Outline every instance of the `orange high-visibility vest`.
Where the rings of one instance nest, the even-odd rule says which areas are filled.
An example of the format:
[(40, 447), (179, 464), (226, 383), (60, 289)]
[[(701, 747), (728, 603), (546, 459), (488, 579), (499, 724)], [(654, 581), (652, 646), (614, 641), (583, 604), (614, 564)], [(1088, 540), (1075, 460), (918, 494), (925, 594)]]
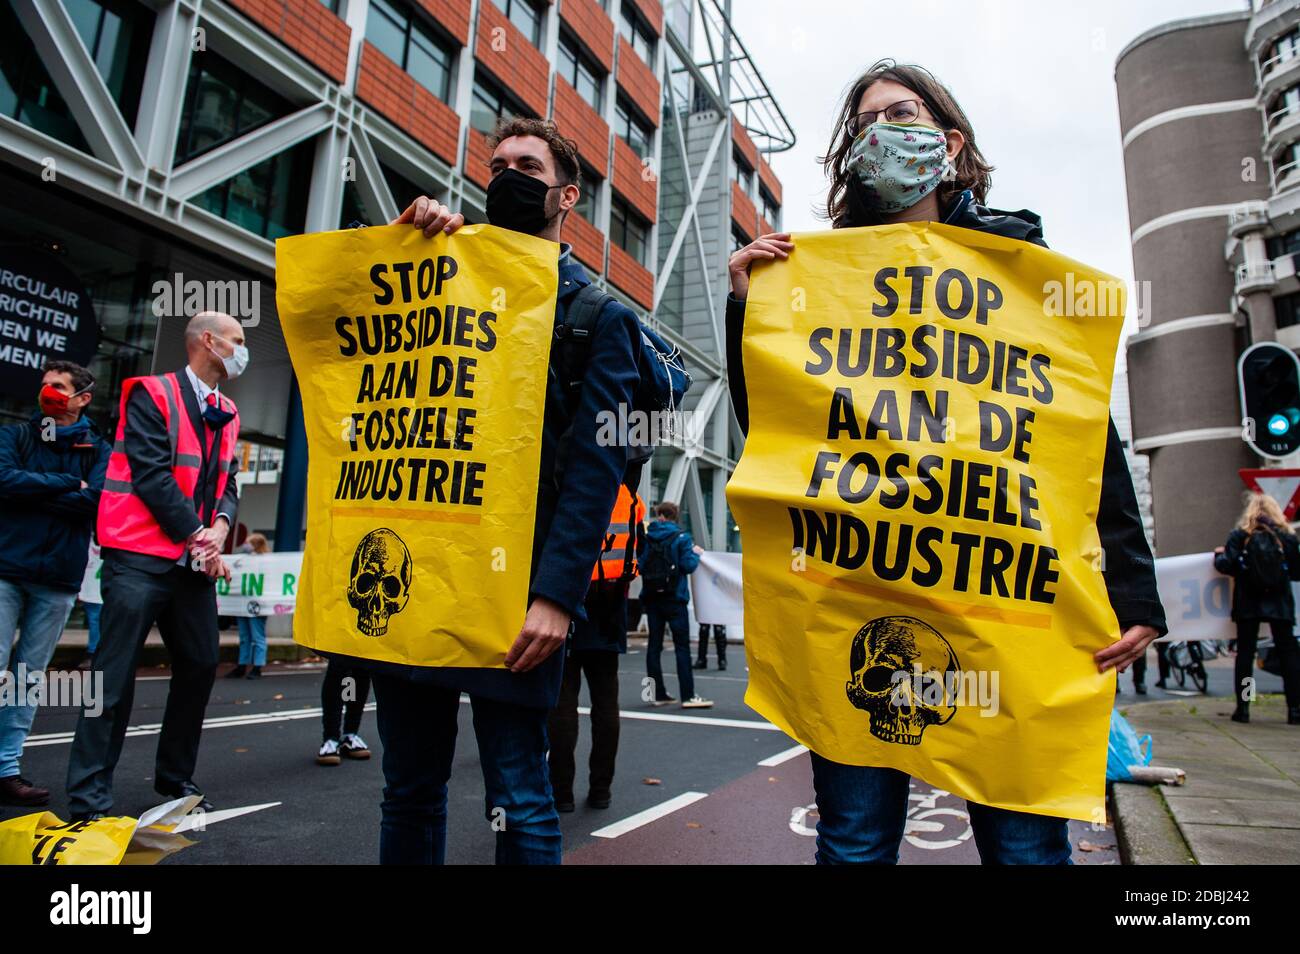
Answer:
[[(167, 428), (172, 454), (172, 473), (183, 495), (192, 500), (200, 476), (203, 448), (184, 407), (178, 374), (131, 378), (123, 383), (116, 439), (109, 461), (97, 516), (97, 538), (101, 546), (177, 560), (185, 550), (186, 541), (174, 541), (160, 526), (142, 499), (135, 493), (125, 446), (128, 398), (136, 385), (144, 387), (159, 410)], [(219, 396), (221, 409), (235, 416), (221, 429), (217, 480), (214, 501), (219, 502), (226, 487), (238, 437), (240, 420), (235, 404), (223, 394)]]
[(603, 542), (602, 553), (592, 572), (591, 579), (597, 581), (631, 580), (638, 572), (635, 553), (640, 527), (645, 515), (645, 506), (639, 495), (633, 494), (625, 484), (620, 484), (619, 492)]

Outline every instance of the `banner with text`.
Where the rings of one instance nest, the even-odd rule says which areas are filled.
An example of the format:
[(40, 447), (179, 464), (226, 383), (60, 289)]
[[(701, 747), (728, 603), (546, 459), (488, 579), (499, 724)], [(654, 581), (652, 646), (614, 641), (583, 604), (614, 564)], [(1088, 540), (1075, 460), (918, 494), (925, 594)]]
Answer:
[(1106, 596), (1096, 524), (1114, 356), (1124, 314), (1124, 288), (1118, 280), (1033, 244), (943, 225), (905, 224), (797, 235), (790, 259), (755, 265), (745, 321), (743, 351), (751, 427), (727, 496), (742, 531), (749, 705), (822, 756), (841, 763), (893, 767), (983, 805), (1093, 820), (1104, 815), (1105, 762), (1114, 673), (1099, 675), (1091, 655), (1117, 638), (1118, 624)]

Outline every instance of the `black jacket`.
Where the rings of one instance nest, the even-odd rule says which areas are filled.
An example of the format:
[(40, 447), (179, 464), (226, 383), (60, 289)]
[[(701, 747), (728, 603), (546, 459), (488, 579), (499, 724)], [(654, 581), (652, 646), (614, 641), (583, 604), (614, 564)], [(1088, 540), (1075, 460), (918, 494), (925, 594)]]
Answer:
[(28, 423), (0, 427), (0, 578), (29, 582), (73, 593), (81, 588), (87, 562), (89, 545), (111, 448), (88, 417), (67, 428), (59, 428), (53, 441), (43, 440), (39, 413)]
[[(1293, 622), (1295, 618), (1295, 601), (1290, 583), (1271, 592), (1266, 589), (1253, 569), (1247, 551), (1247, 544), (1250, 536), (1245, 530), (1237, 528), (1230, 533), (1225, 543), (1224, 552), (1215, 554), (1214, 561), (1216, 571), (1234, 577), (1231, 617), (1234, 621), (1271, 620)], [(1276, 535), (1282, 546), (1284, 558), (1292, 574), (1300, 573), (1300, 541), (1286, 528), (1275, 528)]]
[[(181, 491), (172, 472), (172, 450), (163, 416), (144, 387), (137, 386), (128, 398), (123, 441), (135, 492), (170, 539), (180, 543), (202, 526), (210, 526), (218, 514), (226, 515), (233, 535), (238, 507), (237, 457), (230, 462), (228, 480), (220, 501), (215, 500), (221, 428), (214, 433), (211, 452), (204, 452), (201, 473), (193, 498), (187, 498)], [(168, 572), (177, 561), (105, 546), (101, 556), (157, 575)], [(202, 417), (197, 396), (182, 368), (176, 374), (186, 412), (186, 421), (197, 436), (201, 450), (205, 448), (208, 425)]]
[[(1149, 625), (1164, 635), (1167, 631), (1165, 614), (1157, 588), (1154, 561), (1144, 533), (1133, 484), (1118, 434), (1112, 420), (1108, 428), (1097, 527), (1104, 554), (1104, 577), (1110, 601), (1122, 630), (1137, 625)], [(1044, 247), (1040, 217), (1026, 210), (1011, 212), (989, 209), (973, 201), (969, 190), (956, 197), (944, 216), (942, 222), (1030, 242)], [(748, 427), (748, 408), (741, 349), (745, 302), (728, 295), (726, 310), (726, 344), (729, 387), (738, 423), (744, 433)]]

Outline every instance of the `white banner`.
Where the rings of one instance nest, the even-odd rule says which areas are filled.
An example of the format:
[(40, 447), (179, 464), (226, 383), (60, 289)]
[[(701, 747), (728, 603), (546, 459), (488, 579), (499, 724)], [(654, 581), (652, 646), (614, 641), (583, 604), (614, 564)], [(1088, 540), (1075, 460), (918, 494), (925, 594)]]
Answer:
[[(217, 582), (217, 603), (219, 615), (237, 617), (271, 616), (292, 614), (295, 610), (297, 585), (301, 570), (302, 552), (228, 555), (224, 557), (233, 577), (228, 585), (223, 579)], [(80, 595), (83, 602), (102, 603), (100, 581), (102, 562), (97, 554), (91, 554)]]
[(735, 627), (735, 633), (729, 630), (728, 639), (739, 638), (743, 620), (743, 606), (741, 582), (741, 553), (707, 551), (700, 555), (700, 565), (688, 578), (691, 584), (694, 615), (697, 622)]

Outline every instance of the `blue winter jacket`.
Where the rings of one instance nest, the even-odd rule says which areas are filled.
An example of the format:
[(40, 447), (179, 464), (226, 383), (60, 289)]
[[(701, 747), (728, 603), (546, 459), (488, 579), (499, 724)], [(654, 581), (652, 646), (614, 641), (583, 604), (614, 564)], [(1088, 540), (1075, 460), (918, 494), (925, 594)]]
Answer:
[[(699, 567), (699, 557), (694, 551), (694, 542), (689, 532), (682, 529), (672, 521), (658, 519), (649, 524), (647, 536), (650, 542), (647, 547), (657, 541), (673, 540), (674, 560), (679, 570), (675, 594), (670, 599), (675, 602), (688, 603), (690, 597), (687, 576)], [(651, 597), (643, 595), (643, 602), (654, 602)]]
[(0, 578), (38, 584), (65, 591), (77, 592), (82, 584), (101, 491), (111, 449), (92, 422), (84, 417), (74, 425), (56, 428), (53, 440), (42, 440), (41, 416), (37, 414), (27, 423), (0, 427)]

